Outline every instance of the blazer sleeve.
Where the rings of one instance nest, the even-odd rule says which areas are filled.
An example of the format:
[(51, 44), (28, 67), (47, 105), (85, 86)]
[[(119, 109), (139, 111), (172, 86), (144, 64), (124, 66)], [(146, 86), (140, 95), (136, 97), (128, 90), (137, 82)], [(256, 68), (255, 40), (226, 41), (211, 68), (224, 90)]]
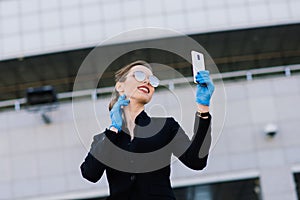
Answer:
[(87, 155), (84, 161), (81, 165), (80, 167), (82, 176), (86, 179), (94, 183), (96, 183), (102, 176), (106, 167), (107, 166), (100, 161), (100, 160), (109, 153), (107, 149), (105, 147), (105, 143), (106, 143), (108, 138), (107, 138), (105, 133), (106, 132), (95, 135), (93, 138), (93, 142), (92, 142), (90, 150)]
[(211, 114), (207, 119), (199, 118), (196, 113), (195, 115), (194, 130), (194, 134), (191, 141), (179, 124), (174, 119), (174, 124), (172, 127), (172, 132), (176, 134), (174, 139), (173, 148), (173, 154), (178, 157), (180, 161), (188, 167), (194, 170), (201, 170), (206, 167), (208, 158), (209, 150), (211, 143)]

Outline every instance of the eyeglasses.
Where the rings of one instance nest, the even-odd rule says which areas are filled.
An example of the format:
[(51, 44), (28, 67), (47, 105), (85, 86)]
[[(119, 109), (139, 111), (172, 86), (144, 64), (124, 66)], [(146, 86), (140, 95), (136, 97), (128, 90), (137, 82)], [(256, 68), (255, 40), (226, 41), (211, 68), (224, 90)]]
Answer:
[[(142, 82), (145, 80), (146, 80), (146, 76), (145, 72), (141, 71), (135, 71), (133, 74), (133, 75), (137, 81)], [(153, 87), (158, 87), (159, 83), (159, 79), (155, 76), (154, 75), (150, 75), (148, 78), (150, 83)]]

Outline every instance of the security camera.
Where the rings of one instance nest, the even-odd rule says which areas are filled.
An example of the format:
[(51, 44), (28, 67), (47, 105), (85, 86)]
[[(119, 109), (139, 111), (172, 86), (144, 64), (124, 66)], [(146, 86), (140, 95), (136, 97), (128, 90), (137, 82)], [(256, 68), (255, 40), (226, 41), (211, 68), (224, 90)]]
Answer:
[(52, 120), (51, 122), (51, 118), (46, 114), (48, 113), (43, 112), (42, 111), (41, 116), (45, 124), (51, 124)]
[(264, 134), (269, 137), (273, 137), (277, 134), (278, 130), (278, 129), (277, 125), (270, 123), (271, 124), (267, 124), (264, 129)]

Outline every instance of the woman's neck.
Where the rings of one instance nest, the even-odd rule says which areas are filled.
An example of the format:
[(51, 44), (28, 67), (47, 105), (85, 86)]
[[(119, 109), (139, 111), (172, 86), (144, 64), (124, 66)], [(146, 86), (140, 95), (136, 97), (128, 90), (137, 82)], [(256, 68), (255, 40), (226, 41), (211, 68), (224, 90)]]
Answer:
[(132, 102), (130, 102), (128, 106), (124, 106), (123, 108), (125, 120), (125, 122), (132, 138), (133, 140), (133, 130), (135, 126), (135, 120), (137, 116), (138, 115), (144, 110), (144, 106), (143, 104), (139, 104)]

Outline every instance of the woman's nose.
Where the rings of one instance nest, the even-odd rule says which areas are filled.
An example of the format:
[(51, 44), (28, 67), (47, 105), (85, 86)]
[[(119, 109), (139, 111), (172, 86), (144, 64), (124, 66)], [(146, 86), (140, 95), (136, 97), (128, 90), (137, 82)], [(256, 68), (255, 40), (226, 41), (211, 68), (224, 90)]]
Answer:
[(149, 78), (145, 78), (145, 81), (144, 79), (143, 83), (148, 84), (150, 83)]

